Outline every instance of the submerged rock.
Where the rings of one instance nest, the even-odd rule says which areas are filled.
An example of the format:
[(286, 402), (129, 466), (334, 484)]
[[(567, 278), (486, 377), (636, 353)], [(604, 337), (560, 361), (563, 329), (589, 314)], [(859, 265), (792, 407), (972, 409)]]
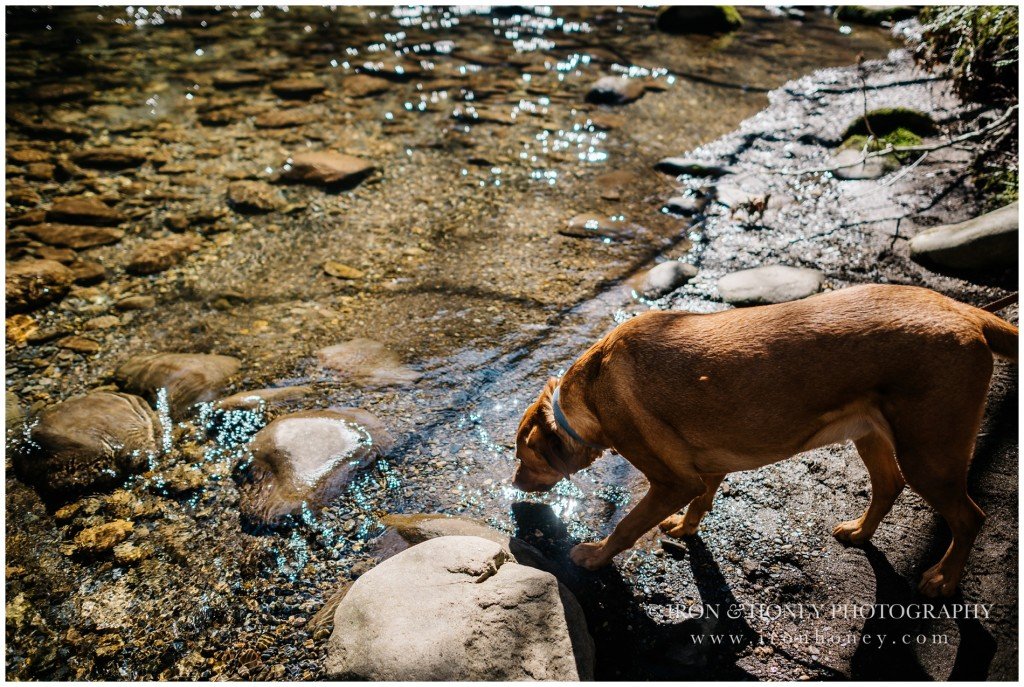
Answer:
[(656, 28), (661, 31), (676, 34), (709, 34), (733, 31), (741, 27), (743, 22), (740, 14), (734, 6), (698, 5), (687, 5), (683, 6), (667, 6), (659, 8), (655, 20)]
[(52, 246), (65, 247), (77, 250), (81, 250), (97, 246), (115, 243), (121, 240), (124, 236), (124, 231), (112, 227), (80, 226), (52, 223), (45, 223), (40, 225), (25, 227), (25, 233), (37, 240)]
[(379, 342), (363, 338), (358, 338), (340, 344), (319, 350), (317, 356), (322, 366), (351, 378), (358, 384), (373, 386), (401, 385), (414, 382), (420, 378), (421, 374), (403, 364), (399, 356)]
[(641, 81), (618, 76), (607, 76), (600, 79), (591, 86), (586, 97), (587, 102), (598, 104), (608, 104), (617, 105), (626, 104), (637, 100), (645, 94), (645, 86)]
[(389, 559), (357, 578), (338, 605), (326, 660), (326, 675), (334, 680), (588, 680), (593, 678), (594, 648), (583, 613), (574, 596), (549, 573), (518, 564), (497, 542), (473, 536), (447, 536), (425, 541)]
[(921, 8), (910, 6), (901, 6), (879, 5), (872, 6), (854, 5), (839, 5), (835, 11), (835, 16), (838, 20), (871, 25), (879, 25), (885, 22), (892, 22), (916, 17)]
[(257, 116), (254, 121), (254, 125), (258, 128), (286, 128), (309, 124), (316, 120), (316, 115), (308, 110), (300, 109), (288, 109), (286, 110), (275, 110), (263, 113)]
[(13, 391), (5, 390), (5, 429), (9, 430), (19, 427), (24, 418), (24, 412), (21, 407), (18, 397)]
[(98, 199), (89, 197), (58, 199), (47, 212), (46, 216), (49, 221), (91, 225), (116, 225), (122, 223), (126, 218), (122, 213), (108, 206)]
[(345, 78), (342, 83), (342, 88), (345, 94), (352, 97), (361, 98), (370, 96), (382, 93), (390, 89), (392, 85), (390, 81), (382, 78), (361, 74), (355, 74)]
[(161, 388), (167, 390), (167, 401), (172, 418), (179, 419), (196, 403), (214, 400), (220, 393), (227, 379), (239, 370), (241, 363), (236, 357), (208, 354), (157, 353), (137, 356), (130, 359), (116, 370), (115, 379), (120, 387), (146, 398), (156, 405)]
[(74, 553), (97, 555), (110, 551), (125, 540), (133, 532), (133, 523), (127, 520), (116, 520), (111, 522), (81, 530), (74, 539)]
[(297, 400), (311, 396), (314, 392), (313, 388), (308, 386), (292, 386), (286, 387), (259, 389), (241, 392), (229, 396), (216, 401), (216, 407), (222, 410), (254, 410), (274, 404)]
[(161, 454), (161, 427), (157, 416), (142, 398), (124, 393), (94, 392), (49, 407), (41, 413), (27, 436), (27, 440), (12, 451), (14, 466), (18, 476), (48, 495), (70, 496), (97, 490), (108, 489), (121, 484), (128, 475), (147, 470), (150, 460)]
[(870, 180), (880, 178), (897, 167), (899, 163), (893, 164), (886, 155), (865, 159), (864, 151), (851, 147), (845, 147), (833, 156), (833, 162), (836, 167), (833, 172), (836, 178), (846, 180)]
[(89, 149), (74, 154), (70, 157), (76, 164), (86, 167), (115, 170), (138, 166), (147, 160), (147, 151), (141, 148), (112, 146)]
[(1015, 202), (1007, 206), (961, 223), (934, 227), (918, 234), (910, 240), (910, 255), (916, 262), (961, 270), (975, 270), (996, 269), (1017, 265), (1018, 245), (1019, 204)]
[(329, 151), (298, 153), (291, 157), (281, 178), (289, 181), (316, 184), (327, 186), (347, 186), (356, 184), (376, 169), (372, 163), (356, 157)]
[(238, 212), (246, 214), (263, 214), (281, 210), (286, 202), (279, 190), (264, 182), (256, 181), (237, 181), (229, 184), (227, 196), (229, 204)]
[(801, 299), (819, 292), (824, 282), (824, 274), (814, 269), (774, 265), (735, 272), (719, 279), (717, 284), (719, 292), (725, 302), (738, 306), (774, 304)]
[(312, 78), (290, 78), (276, 81), (271, 84), (271, 90), (277, 95), (283, 98), (302, 100), (308, 99), (322, 92), (326, 89), (326, 84), (318, 79)]
[(201, 242), (198, 237), (188, 234), (180, 234), (146, 242), (137, 248), (131, 255), (125, 269), (130, 273), (140, 275), (152, 274), (164, 271), (180, 263), (189, 255), (199, 249)]
[(620, 241), (631, 239), (643, 231), (642, 227), (634, 223), (626, 221), (621, 216), (607, 217), (592, 213), (584, 213), (572, 217), (565, 228), (558, 230), (561, 235), (577, 238), (595, 238)]
[(640, 288), (641, 294), (648, 298), (657, 298), (666, 294), (685, 284), (697, 275), (698, 270), (694, 265), (672, 260), (656, 266), (646, 273)]
[(663, 210), (670, 213), (679, 215), (690, 216), (703, 212), (708, 203), (708, 199), (704, 197), (691, 195), (671, 197), (663, 206)]
[(393, 443), (380, 421), (368, 412), (357, 409), (307, 411), (285, 415), (274, 420), (256, 434), (251, 443), (252, 466), (248, 480), (240, 487), (240, 508), (244, 517), (256, 524), (273, 524), (288, 515), (299, 515), (304, 508), (317, 508), (339, 495), (359, 471), (383, 455)]
[(51, 260), (23, 259), (6, 265), (6, 304), (9, 312), (17, 312), (31, 310), (63, 298), (69, 290), (74, 280), (74, 274), (70, 269), (58, 262)]

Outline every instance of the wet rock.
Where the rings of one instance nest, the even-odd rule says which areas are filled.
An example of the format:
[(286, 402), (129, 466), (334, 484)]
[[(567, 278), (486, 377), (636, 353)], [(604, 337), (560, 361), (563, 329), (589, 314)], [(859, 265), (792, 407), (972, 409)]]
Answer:
[(735, 272), (719, 279), (717, 285), (720, 294), (725, 302), (738, 306), (774, 304), (804, 298), (818, 292), (822, 287), (825, 275), (814, 269), (774, 265)]
[(256, 410), (267, 406), (306, 398), (314, 394), (314, 388), (307, 386), (291, 386), (286, 387), (259, 389), (240, 392), (221, 399), (216, 403), (216, 407), (222, 410)]
[(106, 280), (106, 271), (103, 265), (97, 262), (84, 260), (77, 260), (67, 265), (74, 275), (74, 280), (76, 284), (83, 285), (92, 285)]
[(30, 316), (23, 314), (16, 314), (6, 318), (6, 338), (7, 342), (16, 344), (28, 341), (38, 329), (38, 323)]
[(109, 489), (122, 483), (127, 476), (147, 469), (150, 459), (161, 454), (161, 428), (157, 416), (140, 397), (122, 393), (94, 392), (49, 407), (40, 414), (30, 433), (29, 440), (12, 451), (15, 470), (19, 477), (49, 495), (69, 496), (99, 490)]
[(225, 71), (214, 74), (213, 79), (213, 83), (214, 87), (220, 90), (231, 90), (258, 86), (263, 83), (264, 79), (261, 75), (250, 73)]
[(91, 136), (91, 132), (83, 127), (60, 123), (40, 117), (32, 117), (22, 113), (8, 113), (7, 119), (16, 126), (27, 134), (37, 138), (48, 140), (63, 140), (67, 139), (78, 141), (87, 139)]
[(660, 31), (676, 34), (709, 34), (733, 31), (742, 26), (742, 18), (734, 6), (691, 5), (661, 7), (658, 11), (655, 20), (656, 28)]
[(304, 100), (323, 92), (326, 88), (326, 84), (318, 79), (312, 78), (290, 78), (273, 82), (271, 85), (271, 90), (280, 97), (289, 99)]
[(667, 212), (680, 215), (691, 216), (703, 212), (707, 204), (707, 198), (693, 195), (687, 195), (685, 196), (677, 196), (669, 199), (662, 208)]
[(623, 105), (637, 100), (645, 94), (645, 85), (639, 80), (616, 76), (607, 76), (600, 79), (591, 86), (586, 96), (587, 102), (599, 104)]
[(679, 157), (670, 157), (659, 160), (654, 166), (657, 171), (675, 176), (684, 175), (700, 177), (719, 177), (734, 173), (734, 168), (713, 164), (691, 158)]
[(325, 273), (331, 276), (342, 279), (349, 280), (361, 279), (365, 276), (362, 271), (352, 267), (336, 261), (330, 260), (324, 263), (323, 268)]
[(561, 235), (577, 238), (597, 238), (609, 241), (613, 240), (617, 241), (628, 240), (634, 237), (643, 230), (639, 225), (624, 220), (621, 216), (609, 217), (591, 213), (584, 213), (572, 217), (565, 228), (558, 230)]
[(279, 190), (264, 182), (254, 181), (237, 181), (229, 184), (227, 197), (230, 204), (237, 212), (248, 214), (264, 214), (280, 210), (285, 206), (286, 202)]
[(595, 179), (595, 183), (601, 191), (601, 197), (606, 200), (619, 200), (624, 192), (636, 187), (639, 181), (639, 177), (631, 172), (616, 170), (600, 175)]
[(5, 390), (5, 427), (7, 431), (19, 427), (24, 418), (24, 414), (16, 394), (9, 390)]
[(331, 186), (350, 186), (356, 184), (376, 169), (372, 163), (356, 157), (329, 151), (297, 153), (291, 157), (281, 178), (289, 181)]
[(26, 177), (33, 180), (42, 181), (52, 181), (55, 175), (56, 169), (55, 165), (42, 162), (38, 162), (27, 165), (26, 170)]
[(400, 385), (412, 383), (420, 378), (421, 374), (404, 365), (398, 355), (386, 348), (383, 343), (363, 338), (358, 338), (337, 345), (321, 349), (316, 353), (322, 366), (352, 379), (358, 384), (370, 386), (381, 386)]
[(120, 300), (115, 303), (115, 307), (119, 310), (124, 311), (141, 310), (150, 309), (156, 305), (156, 299), (152, 296), (142, 295), (130, 296)]
[(90, 96), (95, 91), (91, 85), (82, 83), (56, 83), (39, 86), (32, 90), (30, 98), (34, 101), (41, 102), (64, 102), (68, 101), (81, 100)]
[(140, 246), (132, 253), (126, 266), (127, 271), (133, 274), (142, 275), (152, 274), (164, 271), (182, 262), (186, 257), (199, 249), (201, 242), (199, 238), (189, 234), (180, 234), (146, 242)]
[(643, 296), (650, 298), (657, 298), (670, 292), (686, 283), (697, 275), (698, 269), (693, 265), (673, 260), (660, 264), (648, 271), (643, 280), (640, 290)]
[(124, 231), (111, 227), (82, 226), (54, 223), (46, 223), (26, 228), (25, 233), (39, 241), (54, 246), (65, 247), (78, 250), (115, 243), (121, 240), (124, 236)]
[(89, 197), (58, 199), (47, 212), (46, 217), (48, 221), (72, 224), (99, 225), (116, 225), (125, 221), (125, 216), (120, 212), (108, 206), (98, 199)]
[(17, 312), (31, 310), (63, 298), (66, 294), (74, 280), (74, 273), (62, 264), (52, 260), (26, 260), (6, 264), (6, 304), (9, 312)]
[(156, 405), (161, 390), (167, 389), (167, 400), (171, 416), (176, 419), (182, 417), (194, 404), (214, 400), (220, 393), (229, 377), (239, 370), (241, 362), (235, 357), (207, 354), (157, 353), (133, 357), (116, 370), (115, 379), (121, 388), (144, 397)]
[(362, 98), (383, 93), (391, 88), (391, 83), (387, 80), (382, 78), (361, 74), (356, 74), (345, 78), (342, 84), (342, 88), (345, 94), (351, 97)]
[(53, 260), (65, 265), (69, 265), (77, 260), (77, 254), (74, 250), (67, 248), (61, 248), (49, 246), (42, 246), (36, 250), (35, 254), (37, 258)]
[(958, 224), (944, 225), (925, 230), (912, 238), (910, 242), (910, 255), (915, 261), (927, 265), (933, 265), (958, 270), (978, 270), (997, 269), (1016, 265), (1018, 257), (1018, 242), (1019, 204), (1015, 202), (1004, 207)]
[(306, 508), (316, 508), (338, 496), (360, 471), (383, 455), (394, 444), (380, 421), (368, 412), (357, 409), (307, 411), (285, 415), (274, 420), (255, 435), (250, 446), (253, 462), (248, 481), (240, 489), (240, 508), (243, 516), (253, 523), (261, 525), (279, 522), (286, 515), (298, 515)]
[(102, 348), (101, 344), (95, 340), (87, 337), (77, 336), (69, 336), (61, 339), (55, 344), (59, 348), (86, 355), (90, 355), (100, 352)]
[(338, 605), (326, 661), (326, 676), (336, 680), (592, 680), (594, 651), (582, 610), (572, 594), (551, 574), (519, 564), (496, 543), (479, 537), (447, 536), (423, 542), (391, 558), (358, 578)]
[(171, 494), (179, 495), (195, 491), (205, 484), (206, 478), (202, 470), (190, 465), (179, 464), (160, 474), (160, 480), (164, 489)]
[(254, 121), (254, 125), (258, 128), (287, 128), (309, 124), (316, 120), (316, 115), (308, 110), (298, 109), (287, 109), (285, 110), (275, 110), (263, 113), (257, 116)]
[(147, 160), (148, 154), (146, 150), (135, 147), (124, 147), (112, 146), (85, 150), (71, 155), (71, 159), (79, 165), (90, 168), (118, 170), (138, 166)]
[(128, 542), (123, 542), (113, 547), (113, 551), (114, 559), (121, 565), (134, 565), (149, 557), (152, 553), (145, 547), (140, 547)]
[(130, 536), (133, 530), (133, 523), (127, 520), (116, 520), (105, 524), (87, 528), (80, 531), (76, 536), (74, 540), (75, 553), (94, 555), (106, 553), (125, 540)]

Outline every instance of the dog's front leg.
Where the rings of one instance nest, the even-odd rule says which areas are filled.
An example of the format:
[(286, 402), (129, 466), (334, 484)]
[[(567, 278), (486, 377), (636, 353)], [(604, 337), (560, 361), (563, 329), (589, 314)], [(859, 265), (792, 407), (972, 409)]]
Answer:
[(617, 525), (610, 536), (598, 542), (578, 544), (570, 552), (570, 559), (578, 565), (590, 570), (594, 570), (608, 564), (615, 555), (633, 546), (640, 537), (667, 517), (687, 504), (704, 491), (705, 485), (698, 476), (691, 481), (681, 481), (669, 483), (651, 483), (649, 490), (637, 505)]

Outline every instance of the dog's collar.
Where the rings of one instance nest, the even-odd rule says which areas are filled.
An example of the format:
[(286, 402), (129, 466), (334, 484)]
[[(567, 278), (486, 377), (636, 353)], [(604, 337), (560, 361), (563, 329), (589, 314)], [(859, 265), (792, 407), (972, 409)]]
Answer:
[(566, 432), (572, 439), (593, 449), (603, 451), (604, 447), (598, 445), (590, 442), (581, 437), (577, 432), (573, 430), (561, 409), (559, 401), (560, 391), (560, 386), (555, 389), (552, 395), (551, 402), (552, 410), (554, 419), (559, 428)]

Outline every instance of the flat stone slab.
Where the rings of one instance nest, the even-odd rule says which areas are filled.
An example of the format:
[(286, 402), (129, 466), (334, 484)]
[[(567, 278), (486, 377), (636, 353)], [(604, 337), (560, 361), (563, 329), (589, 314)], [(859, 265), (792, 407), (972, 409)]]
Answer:
[(735, 272), (725, 276), (718, 280), (717, 286), (720, 294), (725, 302), (738, 306), (775, 304), (800, 299), (815, 294), (822, 288), (824, 276), (821, 272), (811, 269), (774, 265)]
[(1010, 205), (961, 223), (934, 227), (918, 234), (910, 240), (910, 256), (919, 263), (963, 270), (981, 270), (1007, 267), (1016, 264), (1018, 256), (1019, 203), (1015, 202)]

